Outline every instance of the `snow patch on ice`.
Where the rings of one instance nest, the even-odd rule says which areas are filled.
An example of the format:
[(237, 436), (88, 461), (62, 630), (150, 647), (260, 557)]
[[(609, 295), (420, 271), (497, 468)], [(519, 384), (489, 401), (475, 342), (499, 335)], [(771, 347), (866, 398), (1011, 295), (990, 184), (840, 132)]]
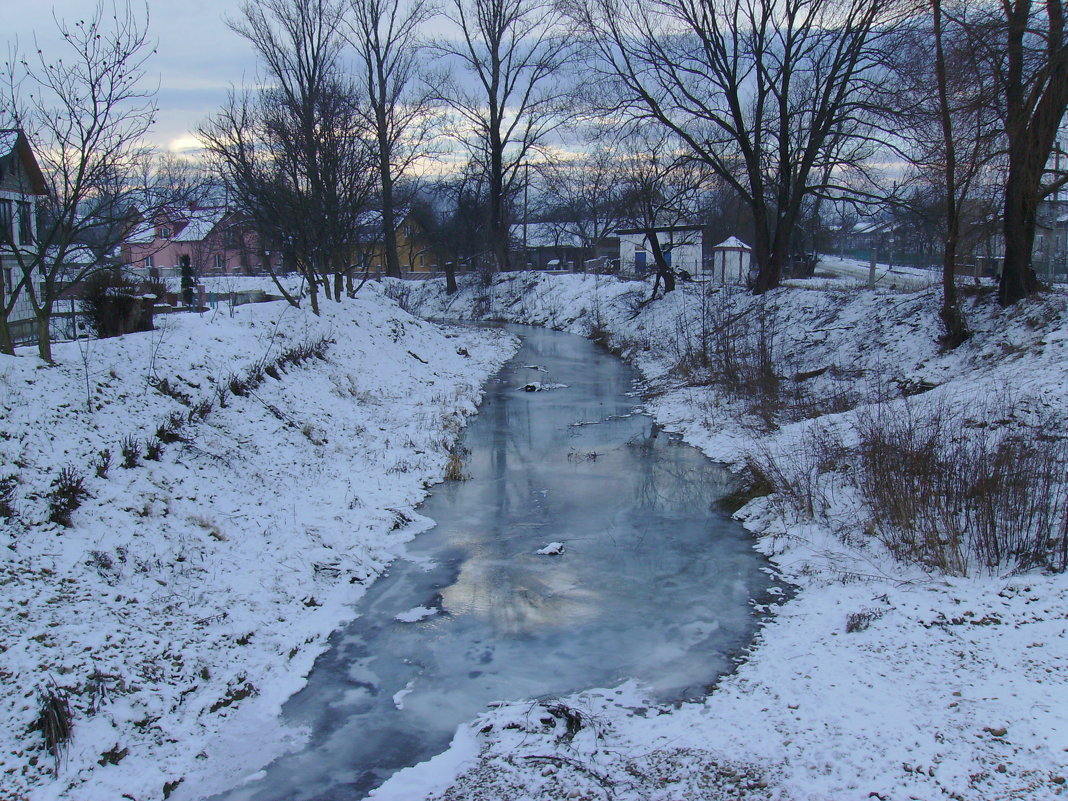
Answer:
[(395, 620), (404, 623), (413, 623), (438, 614), (438, 610), (422, 606), (419, 606), (398, 614), (395, 616)]

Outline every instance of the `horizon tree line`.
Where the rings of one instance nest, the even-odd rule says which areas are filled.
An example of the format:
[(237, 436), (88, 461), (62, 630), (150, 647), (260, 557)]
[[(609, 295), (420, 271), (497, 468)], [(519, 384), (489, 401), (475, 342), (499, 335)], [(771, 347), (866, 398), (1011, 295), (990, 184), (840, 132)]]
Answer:
[[(583, 0), (564, 10), (543, 0), (450, 0), (440, 9), (425, 0), (246, 0), (229, 26), (253, 47), (263, 68), (257, 87), (233, 89), (225, 106), (197, 127), (212, 169), (265, 241), (282, 243), (307, 281), (313, 312), (320, 294), (336, 301), (353, 292), (368, 209), (378, 212), (386, 275), (401, 275), (394, 235), (398, 209), (412, 203), (420, 166), (444, 153), (446, 141), (464, 161), (449, 181), (455, 222), (479, 242), (471, 258), (484, 279), (513, 266), (510, 233), (532, 164), (546, 191), (571, 192), (553, 166), (565, 132), (598, 131), (595, 142), (581, 141), (581, 171), (597, 187), (591, 163), (629, 183), (632, 208), (641, 208), (641, 174), (658, 171), (661, 198), (645, 190), (645, 216), (691, 205), (709, 182), (732, 195), (753, 239), (753, 293), (775, 290), (805, 228), (832, 207), (868, 211), (926, 197), (942, 244), (944, 345), (954, 347), (969, 336), (954, 280), (966, 211), (979, 193), (998, 198), (1005, 253), (997, 300), (1008, 306), (1040, 291), (1032, 259), (1039, 202), (1068, 181), (1048, 167), (1068, 101), (1068, 56), (1061, 3), (1007, 0), (999, 4), (957, 0), (659, 0), (652, 4)], [(13, 298), (23, 295), (34, 305), (42, 358), (51, 361), (49, 322), (61, 285), (57, 271), (70, 249), (107, 229), (114, 237), (131, 203), (160, 209), (193, 191), (188, 180), (151, 165), (154, 154), (142, 143), (155, 118), (155, 96), (141, 87), (151, 49), (146, 20), (123, 4), (110, 20), (101, 4), (87, 21), (61, 26), (68, 59), (14, 58), (5, 65), (5, 123), (27, 133), (43, 157), (42, 234), (32, 248), (15, 247), (12, 223), (0, 227), (0, 243), (18, 262), (20, 275), (6, 287), (0, 315), (0, 350), (12, 351), (6, 323)], [(453, 35), (430, 40), (424, 31), (431, 20), (446, 20)], [(673, 274), (653, 247), (658, 279), (670, 291)], [(901, 173), (887, 193), (887, 161)]]

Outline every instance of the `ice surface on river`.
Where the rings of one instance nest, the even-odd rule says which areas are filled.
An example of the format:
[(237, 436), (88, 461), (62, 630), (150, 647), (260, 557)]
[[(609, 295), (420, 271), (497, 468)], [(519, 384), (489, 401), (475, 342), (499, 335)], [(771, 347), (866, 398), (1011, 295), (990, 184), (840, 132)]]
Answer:
[[(744, 531), (713, 507), (726, 488), (727, 474), (695, 451), (656, 431), (647, 417), (634, 414), (633, 374), (624, 364), (576, 336), (524, 328), (525, 347), (489, 385), (486, 400), (466, 435), (468, 481), (439, 485), (421, 510), (438, 524), (410, 545), (412, 560), (398, 563), (361, 599), (356, 620), (334, 636), (333, 647), (318, 660), (306, 688), (284, 706), (286, 720), (310, 729), (309, 747), (273, 763), (263, 776), (222, 797), (228, 800), (358, 799), (398, 768), (419, 762), (444, 749), (457, 726), (495, 701), (561, 694), (635, 678), (666, 699), (698, 694), (730, 665), (730, 656), (749, 641), (755, 627), (751, 601), (763, 595), (770, 582)], [(514, 392), (540, 377), (569, 385), (566, 392)], [(566, 542), (566, 557), (547, 560), (536, 551), (551, 542)]]

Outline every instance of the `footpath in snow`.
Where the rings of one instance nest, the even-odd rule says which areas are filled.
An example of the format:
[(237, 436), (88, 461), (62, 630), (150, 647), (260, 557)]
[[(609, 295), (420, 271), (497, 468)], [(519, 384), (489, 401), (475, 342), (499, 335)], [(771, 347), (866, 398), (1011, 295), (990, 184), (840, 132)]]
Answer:
[[(278, 730), (279, 704), (299, 688), (328, 635), (352, 614), (352, 605), (411, 538), (431, 524), (412, 510), (445, 471), (450, 448), (480, 399), (482, 382), (515, 350), (513, 339), (491, 330), (441, 328), (410, 316), (368, 284), (355, 299), (324, 303), (321, 318), (278, 302), (162, 316), (154, 332), (56, 346), (57, 366), (44, 367), (30, 349), (0, 360), (0, 450), (3, 466), (0, 566), (0, 799), (97, 801), (202, 798), (233, 784), (300, 738), (301, 732)], [(40, 730), (43, 696), (65, 698), (73, 718), (72, 737), (56, 762)]]
[[(862, 422), (885, 412), (893, 420), (941, 421), (963, 417), (967, 431), (1026, 432), (1052, 442), (1064, 439), (1068, 388), (1068, 305), (1060, 294), (1002, 311), (980, 291), (965, 304), (975, 337), (952, 353), (937, 348), (938, 291), (863, 290), (851, 282), (795, 282), (759, 300), (737, 290), (688, 285), (648, 305), (649, 285), (605, 278), (524, 273), (498, 277), (488, 289), (472, 282), (450, 297), (437, 282), (386, 287), (403, 306), (428, 317), (488, 317), (572, 331), (597, 339), (638, 365), (648, 381), (651, 410), (661, 423), (721, 462), (775, 466), (780, 478), (794, 480), (809, 509), (780, 493), (754, 499), (738, 513), (797, 594), (775, 607), (752, 648), (704, 701), (657, 708), (634, 684), (582, 693), (549, 706), (530, 702), (504, 704), (459, 730), (448, 753), (397, 775), (371, 796), (379, 801), (541, 799), (775, 799), (797, 801), (837, 799), (1045, 799), (1065, 796), (1068, 770), (1068, 577), (1036, 567), (963, 561), (955, 575), (895, 560), (879, 540), (854, 479), (850, 453)], [(767, 343), (776, 375), (745, 376), (744, 341)], [(735, 393), (707, 378), (709, 353), (720, 369), (738, 359)], [(775, 403), (742, 387), (746, 380), (771, 380)], [(1053, 542), (1067, 533), (1050, 529)]]

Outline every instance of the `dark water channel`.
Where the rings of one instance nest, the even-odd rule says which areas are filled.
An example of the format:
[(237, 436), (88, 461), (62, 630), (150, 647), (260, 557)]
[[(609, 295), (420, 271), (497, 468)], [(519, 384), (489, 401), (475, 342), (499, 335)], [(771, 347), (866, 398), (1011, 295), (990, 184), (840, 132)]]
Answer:
[[(438, 524), (409, 545), (409, 553), (359, 601), (357, 619), (333, 636), (332, 647), (318, 659), (305, 688), (285, 704), (283, 717), (312, 731), (307, 749), (278, 759), (261, 777), (221, 798), (263, 801), (358, 799), (396, 771), (445, 750), (457, 725), (474, 717), (491, 702), (565, 693), (637, 679), (664, 700), (696, 695), (730, 667), (730, 655), (751, 640), (756, 624), (750, 601), (765, 594), (770, 582), (747, 534), (713, 504), (730, 486), (726, 472), (694, 450), (655, 430), (649, 417), (635, 413), (635, 372), (582, 337), (517, 326), (525, 344), (517, 355), (488, 385), (486, 399), (466, 433), (468, 481), (438, 485), (420, 511)], [(554, 541), (564, 543), (563, 555), (540, 555), (535, 552)], [(550, 391), (522, 391), (529, 382), (567, 385)]]

